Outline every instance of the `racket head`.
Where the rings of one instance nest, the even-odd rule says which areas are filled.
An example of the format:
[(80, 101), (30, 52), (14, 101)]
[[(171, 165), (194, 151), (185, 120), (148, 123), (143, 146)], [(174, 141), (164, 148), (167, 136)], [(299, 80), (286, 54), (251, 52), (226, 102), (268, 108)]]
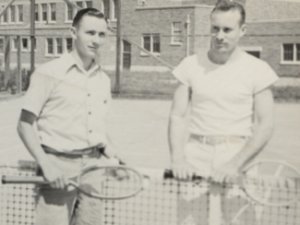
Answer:
[(274, 160), (261, 160), (253, 163), (247, 166), (243, 171), (244, 175), (241, 180), (242, 188), (249, 198), (255, 202), (263, 205), (279, 207), (292, 205), (298, 202), (300, 193), (299, 189), (300, 187), (300, 173), (298, 169), (292, 165), (286, 162)]
[(145, 177), (138, 171), (130, 167), (124, 166), (89, 166), (91, 167), (84, 168), (80, 176), (73, 181), (70, 181), (70, 185), (74, 186), (82, 193), (87, 196), (99, 199), (116, 200), (124, 199), (132, 197), (136, 195), (144, 189)]

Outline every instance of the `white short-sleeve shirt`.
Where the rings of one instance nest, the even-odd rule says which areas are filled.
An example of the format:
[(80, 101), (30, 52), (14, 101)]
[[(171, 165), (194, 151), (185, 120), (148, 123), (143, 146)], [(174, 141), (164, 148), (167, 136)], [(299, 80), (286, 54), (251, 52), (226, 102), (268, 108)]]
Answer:
[(253, 118), (253, 107), (254, 95), (273, 84), (279, 78), (267, 63), (246, 53), (240, 49), (236, 49), (228, 61), (222, 65), (212, 63), (207, 56), (201, 57), (196, 54), (185, 58), (174, 70), (173, 73), (178, 80), (192, 89), (191, 112), (191, 118), (189, 128), (190, 132), (201, 135), (238, 135), (249, 136), (252, 134)]
[(25, 96), (24, 103), (22, 108), (33, 113), (38, 117), (37, 122), (37, 128), (39, 137), (42, 144), (52, 147), (59, 151), (69, 151), (96, 145), (100, 143), (106, 144), (106, 128), (105, 119), (110, 101), (111, 101), (110, 82), (109, 78), (101, 69), (97, 64), (87, 72), (79, 66), (75, 58), (72, 54), (68, 53), (59, 58), (49, 62), (37, 68), (32, 76), (29, 88)]

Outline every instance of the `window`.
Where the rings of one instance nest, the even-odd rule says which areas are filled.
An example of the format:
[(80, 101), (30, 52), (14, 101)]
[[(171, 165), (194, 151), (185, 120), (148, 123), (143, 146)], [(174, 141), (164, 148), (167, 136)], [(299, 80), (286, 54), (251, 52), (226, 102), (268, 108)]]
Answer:
[(41, 4), (36, 4), (35, 7), (35, 21), (40, 22), (47, 22), (45, 23), (51, 22), (55, 22), (56, 20), (56, 3), (43, 3)]
[[(66, 5), (65, 17), (66, 22), (72, 22), (73, 18), (77, 12), (78, 9), (75, 7), (71, 5), (67, 4)], [(93, 5), (92, 1), (75, 1), (75, 4), (80, 8), (94, 7), (93, 6)]]
[(50, 3), (50, 21), (56, 21), (56, 3)]
[(53, 55), (54, 53), (54, 39), (50, 38), (47, 38), (47, 43), (46, 54), (49, 55)]
[(0, 38), (0, 53), (3, 53), (4, 51), (4, 39), (2, 38)]
[(24, 51), (29, 51), (30, 49), (29, 43), (29, 39), (27, 38), (22, 38), (21, 41), (21, 50)]
[(81, 8), (85, 7), (83, 6), (83, 2), (82, 1), (78, 1), (77, 3), (76, 1), (76, 5), (80, 8)]
[(86, 1), (86, 7), (91, 8), (89, 7), (93, 7), (92, 1)]
[(63, 52), (63, 39), (61, 38), (57, 38), (56, 41), (56, 53), (58, 54), (62, 54)]
[(15, 5), (11, 5), (10, 8), (10, 22), (15, 23), (16, 21), (16, 6)]
[(282, 45), (282, 62), (285, 63), (300, 63), (300, 43), (286, 43)]
[(180, 22), (172, 22), (171, 31), (171, 44), (182, 44), (182, 23)]
[(67, 51), (70, 51), (72, 48), (72, 38), (65, 38), (58, 37), (54, 38), (47, 38), (46, 43), (46, 50), (45, 55), (48, 56), (53, 56), (55, 57), (60, 55)]
[(35, 21), (39, 21), (39, 5), (37, 4), (35, 4)]
[(47, 5), (48, 4), (45, 3), (41, 4), (42, 8), (42, 21), (48, 22), (47, 21)]
[(260, 56), (261, 52), (259, 51), (247, 51), (248, 54), (249, 52), (249, 54), (258, 58), (260, 58)]
[(75, 14), (74, 10), (75, 11), (74, 9), (73, 11), (73, 7), (69, 5), (67, 5), (67, 13), (66, 18), (67, 16), (66, 20), (69, 21), (71, 21), (73, 18), (73, 14)]
[(66, 49), (67, 51), (71, 51), (72, 49), (73, 42), (72, 38), (66, 38)]
[(3, 13), (3, 23), (7, 23), (8, 21), (8, 11), (7, 11)]
[(160, 53), (160, 35), (158, 34), (143, 34), (142, 40), (142, 44), (143, 48), (149, 51), (150, 52), (158, 54)]
[(18, 10), (18, 22), (23, 22), (23, 5), (19, 5), (17, 6)]

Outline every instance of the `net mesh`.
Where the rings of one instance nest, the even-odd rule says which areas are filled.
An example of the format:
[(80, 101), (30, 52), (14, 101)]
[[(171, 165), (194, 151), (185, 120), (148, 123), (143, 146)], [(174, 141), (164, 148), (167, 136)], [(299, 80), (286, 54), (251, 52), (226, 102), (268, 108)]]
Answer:
[[(243, 225), (251, 225), (255, 224), (262, 225), (300, 225), (300, 207), (298, 203), (282, 207), (273, 207), (256, 204), (246, 197), (243, 191), (236, 185), (227, 185), (221, 187), (222, 191), (220, 192), (222, 215), (219, 215), (217, 209), (213, 207), (210, 196), (214, 194), (211, 191), (210, 184), (202, 180), (190, 182), (171, 179), (164, 179), (160, 176), (156, 179), (152, 179), (146, 190), (131, 198), (120, 200), (102, 200), (100, 204), (96, 204), (97, 209), (89, 209), (89, 211), (101, 212), (101, 219), (98, 224), (117, 225), (115, 224), (130, 225), (160, 225), (164, 224), (173, 225), (177, 224), (188, 225), (211, 224), (210, 217), (222, 217), (222, 225), (236, 224)], [(35, 200), (36, 192), (33, 185), (0, 185), (0, 225), (11, 225), (20, 224), (34, 225), (35, 215)], [(0, 175), (9, 175), (30, 176), (35, 174), (35, 169), (11, 166), (2, 166), (0, 169)]]

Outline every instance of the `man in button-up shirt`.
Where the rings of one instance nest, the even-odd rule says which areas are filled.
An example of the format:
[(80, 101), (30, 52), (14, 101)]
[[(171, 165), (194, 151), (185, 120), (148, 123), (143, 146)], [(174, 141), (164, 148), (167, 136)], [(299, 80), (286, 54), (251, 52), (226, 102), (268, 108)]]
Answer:
[(63, 225), (69, 224), (73, 213), (74, 206), (78, 199), (75, 191), (66, 191), (67, 178), (77, 174), (88, 161), (93, 160), (106, 161), (101, 157), (68, 157), (68, 154), (77, 153), (81, 151), (98, 145), (105, 146), (107, 142), (106, 137), (105, 118), (111, 97), (110, 92), (110, 81), (108, 77), (102, 70), (98, 63), (98, 56), (100, 48), (105, 42), (107, 31), (107, 23), (102, 13), (92, 8), (78, 10), (71, 28), (71, 34), (74, 41), (74, 47), (71, 52), (62, 56), (39, 67), (32, 76), (30, 86), (26, 94), (18, 126), (18, 132), (23, 142), (38, 164), (45, 179), (50, 182), (51, 188), (46, 189), (40, 188), (40, 195), (37, 206), (37, 224), (44, 225), (48, 224)]

